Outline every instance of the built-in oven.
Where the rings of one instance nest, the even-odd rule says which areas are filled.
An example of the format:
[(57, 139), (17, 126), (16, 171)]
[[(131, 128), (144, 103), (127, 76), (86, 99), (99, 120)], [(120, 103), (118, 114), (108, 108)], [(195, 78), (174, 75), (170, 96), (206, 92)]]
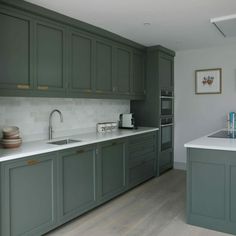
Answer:
[(161, 118), (160, 131), (160, 145), (161, 151), (163, 151), (169, 149), (173, 147), (173, 130), (174, 128), (173, 117), (169, 117), (167, 118)]
[(163, 89), (161, 89), (160, 103), (160, 107), (161, 111), (160, 112), (161, 116), (169, 115), (173, 115), (174, 99), (173, 90)]

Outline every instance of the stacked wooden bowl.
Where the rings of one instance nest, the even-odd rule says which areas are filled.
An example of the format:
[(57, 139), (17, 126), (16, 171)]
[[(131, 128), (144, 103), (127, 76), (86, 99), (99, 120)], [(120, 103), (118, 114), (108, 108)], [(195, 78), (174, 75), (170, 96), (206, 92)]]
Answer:
[(19, 128), (14, 126), (10, 126), (10, 127), (3, 128), (2, 132), (3, 132), (2, 146), (5, 148), (17, 148), (21, 145), (22, 141), (22, 139), (20, 137), (20, 133)]

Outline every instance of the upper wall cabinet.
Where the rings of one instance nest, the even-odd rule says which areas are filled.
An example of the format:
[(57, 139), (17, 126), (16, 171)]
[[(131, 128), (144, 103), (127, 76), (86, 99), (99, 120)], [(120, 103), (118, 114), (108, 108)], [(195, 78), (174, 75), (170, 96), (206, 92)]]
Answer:
[(10, 89), (19, 90), (32, 88), (32, 77), (31, 38), (31, 24), (29, 19), (19, 15), (15, 14), (9, 14), (1, 8), (0, 10), (0, 73), (0, 89)]
[(36, 56), (35, 60), (36, 72), (36, 86), (38, 90), (49, 90), (55, 92), (65, 91), (66, 86), (65, 85), (65, 76), (66, 78), (65, 69), (65, 62), (66, 58), (65, 49), (65, 29), (58, 25), (46, 22), (37, 22), (35, 26), (36, 37), (35, 41), (35, 52)]
[(93, 88), (93, 56), (94, 52), (93, 47), (93, 40), (91, 37), (81, 33), (76, 30), (71, 30), (69, 36), (70, 41), (69, 42), (69, 85), (69, 93), (73, 93), (76, 96), (77, 93), (91, 93)]
[(122, 94), (129, 95), (131, 92), (131, 50), (125, 49), (126, 48), (117, 47), (116, 50), (116, 85), (115, 90), (118, 94)]
[(0, 96), (24, 96), (67, 97), (106, 98), (144, 99), (145, 81), (145, 48), (135, 43), (108, 32), (89, 25), (85, 28), (86, 24), (39, 7), (24, 1), (13, 1), (1, 0), (0, 6)]
[(98, 93), (111, 93), (113, 90), (113, 50), (112, 45), (106, 42), (100, 41), (96, 41), (95, 63), (95, 91)]
[(158, 61), (159, 59), (159, 69), (158, 74), (159, 72), (160, 87), (163, 88), (173, 88), (174, 86), (174, 57), (165, 53), (161, 52), (159, 52)]
[(136, 50), (133, 54), (133, 92), (135, 95), (139, 95), (144, 96), (145, 94), (145, 55), (141, 52), (136, 52)]

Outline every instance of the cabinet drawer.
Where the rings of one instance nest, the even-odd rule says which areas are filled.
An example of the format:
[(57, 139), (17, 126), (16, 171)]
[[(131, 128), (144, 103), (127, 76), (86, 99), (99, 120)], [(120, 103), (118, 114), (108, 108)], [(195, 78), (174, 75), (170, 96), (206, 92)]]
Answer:
[(170, 150), (168, 150), (160, 153), (159, 156), (159, 163), (160, 171), (161, 173), (173, 167), (173, 153), (172, 149)]
[(142, 163), (139, 165), (129, 169), (129, 174), (128, 178), (129, 186), (132, 187), (144, 181), (149, 178), (153, 177), (155, 174), (155, 160), (153, 159)]
[(130, 168), (141, 165), (146, 162), (152, 160), (156, 158), (155, 152), (150, 152), (152, 153), (148, 153), (144, 155), (136, 156), (137, 157), (133, 159), (129, 159), (129, 168)]

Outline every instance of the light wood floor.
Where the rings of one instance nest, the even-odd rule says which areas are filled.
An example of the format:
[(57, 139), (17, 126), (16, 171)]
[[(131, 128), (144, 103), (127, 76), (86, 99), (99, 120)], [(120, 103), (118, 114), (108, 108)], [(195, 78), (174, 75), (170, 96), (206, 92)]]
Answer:
[(88, 213), (78, 218), (47, 234), (47, 236), (191, 236), (223, 236), (230, 235), (202, 228), (185, 224), (185, 206), (186, 200), (185, 196), (186, 188), (186, 175), (184, 171), (172, 170), (158, 178), (153, 179), (145, 183), (123, 195)]

